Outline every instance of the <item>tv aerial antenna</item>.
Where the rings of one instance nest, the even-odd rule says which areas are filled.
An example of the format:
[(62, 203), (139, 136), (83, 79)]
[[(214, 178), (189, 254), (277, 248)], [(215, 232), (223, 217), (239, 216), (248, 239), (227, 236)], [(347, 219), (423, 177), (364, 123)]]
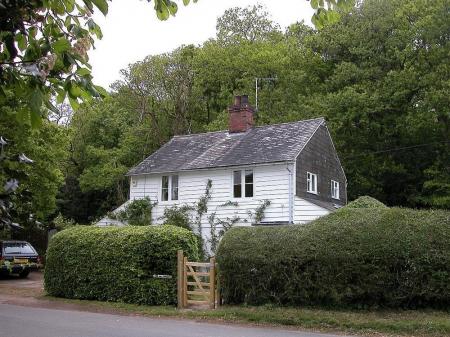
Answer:
[(276, 77), (266, 77), (262, 78), (255, 78), (255, 111), (258, 111), (258, 82), (266, 81), (271, 82), (276, 81), (279, 79)]

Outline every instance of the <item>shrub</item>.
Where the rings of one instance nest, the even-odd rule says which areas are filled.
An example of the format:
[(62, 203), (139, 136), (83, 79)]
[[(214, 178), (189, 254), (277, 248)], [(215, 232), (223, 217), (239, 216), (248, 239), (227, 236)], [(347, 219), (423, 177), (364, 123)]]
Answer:
[[(89, 299), (108, 301), (119, 301), (132, 303), (153, 305), (172, 304), (176, 303), (176, 255), (178, 249), (183, 249), (188, 257), (194, 260), (198, 258), (197, 242), (195, 236), (187, 230), (172, 226), (148, 226), (142, 227), (132, 226), (99, 228), (101, 227), (76, 226), (58, 233), (51, 239), (47, 254), (47, 263), (44, 276), (45, 289), (49, 295), (68, 298)], [(154, 278), (153, 275), (171, 275), (173, 279), (164, 279)]]
[(352, 201), (352, 202), (346, 205), (347, 208), (387, 208), (387, 206), (381, 202), (376, 199), (369, 196), (362, 196)]
[(171, 207), (165, 207), (163, 217), (161, 218), (164, 222), (175, 226), (180, 227), (187, 229), (192, 230), (192, 226), (191, 225), (192, 221), (190, 215), (190, 214), (194, 209), (192, 206), (186, 205), (177, 206), (179, 205), (174, 205)]
[(440, 307), (448, 307), (450, 303), (450, 211), (423, 211), (395, 208), (382, 208), (366, 209), (344, 208), (304, 226), (260, 227), (246, 227), (234, 228), (227, 232), (221, 242), (216, 256), (219, 266), (219, 276), (225, 302), (254, 304), (273, 303), (285, 305), (319, 305), (341, 307)]
[(139, 226), (144, 226), (152, 224), (152, 210), (156, 203), (152, 203), (149, 197), (146, 197), (141, 199), (136, 199), (127, 204), (124, 209), (120, 211), (115, 214), (110, 214), (110, 217), (126, 223), (130, 225)]

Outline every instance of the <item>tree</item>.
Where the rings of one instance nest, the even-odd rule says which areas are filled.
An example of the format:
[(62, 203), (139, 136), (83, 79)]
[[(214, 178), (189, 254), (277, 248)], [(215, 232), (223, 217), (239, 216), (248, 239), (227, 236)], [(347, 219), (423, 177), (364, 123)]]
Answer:
[[(0, 113), (5, 113), (3, 107), (11, 107), (18, 120), (24, 123), (30, 123), (34, 127), (40, 125), (44, 115), (41, 109), (43, 104), (47, 109), (57, 111), (50, 99), (55, 96), (58, 103), (62, 103), (67, 96), (73, 108), (78, 107), (80, 101), (88, 100), (92, 97), (101, 97), (106, 95), (106, 90), (93, 84), (87, 52), (94, 44), (94, 38), (102, 39), (102, 31), (91, 17), (95, 10), (100, 10), (105, 16), (109, 10), (107, 0), (56, 0), (52, 1), (36, 0), (31, 1), (13, 0), (0, 3)], [(155, 0), (154, 8), (159, 19), (164, 20), (177, 12), (177, 4), (170, 0)], [(189, 0), (184, 0), (184, 5), (188, 4)]]
[[(109, 10), (107, 0), (36, 0), (30, 1), (20, 0), (0, 1), (0, 117), (15, 133), (9, 135), (17, 144), (30, 141), (22, 137), (31, 137), (29, 126), (35, 129), (43, 124), (49, 114), (53, 114), (51, 118), (60, 120), (61, 110), (54, 106), (53, 97), (61, 105), (67, 97), (73, 109), (79, 108), (80, 102), (85, 102), (97, 97), (104, 97), (108, 94), (104, 89), (93, 84), (87, 52), (94, 44), (94, 38), (102, 39), (102, 31), (91, 17), (95, 10), (100, 10), (105, 16)], [(154, 8), (159, 19), (164, 20), (177, 12), (177, 4), (170, 0), (154, 0)], [(10, 178), (18, 174), (13, 167), (8, 167), (8, 162), (2, 159), (1, 175), (3, 180), (18, 182), (15, 178)], [(14, 197), (9, 185), (4, 185), (0, 202), (3, 206), (8, 204), (8, 218), (10, 213), (10, 198)], [(51, 208), (54, 203), (54, 193), (49, 193), (49, 202), (47, 206)], [(20, 125), (11, 124), (14, 119)], [(1, 224), (12, 223), (9, 219)], [(185, 0), (183, 4), (187, 5), (191, 1)], [(67, 120), (68, 116), (63, 116), (62, 120)]]
[(268, 13), (263, 6), (258, 4), (251, 7), (243, 8), (237, 7), (228, 9), (217, 21), (216, 29), (217, 31), (217, 39), (219, 43), (238, 43), (244, 41), (248, 41), (253, 42), (266, 40), (272, 36), (280, 34), (280, 26), (271, 20)]
[[(390, 205), (444, 207), (441, 202), (432, 202), (433, 198), (428, 197), (426, 203), (422, 197), (423, 193), (429, 194), (436, 178), (445, 179), (446, 175), (431, 174), (448, 167), (450, 158), (450, 114), (449, 105), (450, 89), (448, 81), (450, 70), (447, 55), (450, 50), (449, 27), (450, 20), (445, 1), (435, 1), (431, 7), (427, 1), (366, 1), (350, 15), (345, 15), (339, 23), (323, 28), (315, 38), (313, 47), (321, 56), (329, 70), (323, 80), (325, 84), (324, 90), (315, 94), (297, 98), (309, 110), (324, 114), (328, 117), (337, 147), (341, 154), (349, 181), (349, 191), (351, 198), (361, 195), (369, 194)], [(441, 197), (449, 194), (441, 191)]]
[(46, 222), (56, 209), (56, 195), (63, 182), (63, 175), (61, 170), (62, 164), (65, 159), (65, 149), (67, 142), (67, 130), (48, 121), (44, 121), (38, 130), (33, 130), (29, 127), (18, 126), (13, 115), (0, 116), (0, 122), (3, 132), (2, 156), (0, 160), (0, 185), (3, 189), (0, 201), (1, 205), (9, 204), (8, 216), (1, 211), (1, 218), (4, 225), (11, 221), (15, 222), (22, 226), (33, 225)]

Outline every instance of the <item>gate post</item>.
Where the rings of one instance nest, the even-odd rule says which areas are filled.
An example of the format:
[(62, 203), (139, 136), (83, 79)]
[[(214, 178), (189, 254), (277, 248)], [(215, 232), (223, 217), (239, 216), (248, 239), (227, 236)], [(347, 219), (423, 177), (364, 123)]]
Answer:
[(210, 259), (210, 277), (209, 275), (210, 281), (210, 307), (211, 309), (215, 309), (215, 265), (215, 258), (213, 257), (211, 258)]
[(184, 257), (183, 250), (178, 250), (177, 253), (177, 305), (178, 309), (182, 309), (183, 307), (184, 293), (183, 295), (184, 289), (184, 282), (183, 263), (183, 259)]

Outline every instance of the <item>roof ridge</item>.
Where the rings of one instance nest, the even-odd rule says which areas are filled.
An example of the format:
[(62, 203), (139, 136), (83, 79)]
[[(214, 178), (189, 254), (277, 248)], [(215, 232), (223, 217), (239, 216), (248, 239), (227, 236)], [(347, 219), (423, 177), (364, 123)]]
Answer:
[(274, 126), (290, 124), (298, 123), (303, 122), (308, 122), (316, 120), (320, 120), (321, 119), (325, 121), (325, 117), (315, 117), (317, 118), (312, 118), (308, 119), (295, 121), (289, 122), (284, 122), (275, 124), (271, 124), (256, 126), (253, 128), (260, 128)]
[[(325, 120), (325, 117), (315, 117), (317, 118), (313, 118), (302, 120), (287, 122), (278, 123), (274, 124), (269, 124), (265, 125), (255, 126), (252, 128), (261, 128), (275, 126), (290, 124), (298, 123), (303, 122), (307, 122), (317, 120), (321, 120), (319, 119)], [(217, 131), (211, 131), (198, 133), (194, 133), (182, 135), (173, 135), (171, 139), (175, 138), (188, 137), (200, 135), (210, 134), (219, 133), (226, 133), (229, 131), (227, 130), (219, 130)], [(250, 128), (249, 131), (251, 130)]]
[(211, 131), (198, 133), (194, 133), (182, 135), (173, 135), (171, 139), (175, 138), (188, 137), (200, 135), (211, 134), (217, 133), (221, 133), (228, 132), (228, 130), (220, 130), (218, 131)]

